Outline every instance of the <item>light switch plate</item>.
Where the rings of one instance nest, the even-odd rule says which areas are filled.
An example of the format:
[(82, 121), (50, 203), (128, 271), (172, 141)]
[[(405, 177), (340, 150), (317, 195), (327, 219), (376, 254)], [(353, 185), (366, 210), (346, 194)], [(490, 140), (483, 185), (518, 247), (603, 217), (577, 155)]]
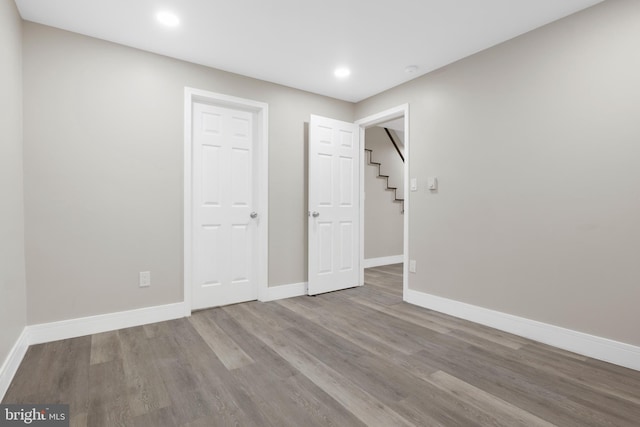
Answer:
[(415, 178), (411, 178), (410, 183), (410, 190), (413, 191), (417, 191), (417, 179)]
[(437, 177), (429, 177), (428, 180), (428, 189), (432, 191), (437, 190), (438, 188), (438, 181)]

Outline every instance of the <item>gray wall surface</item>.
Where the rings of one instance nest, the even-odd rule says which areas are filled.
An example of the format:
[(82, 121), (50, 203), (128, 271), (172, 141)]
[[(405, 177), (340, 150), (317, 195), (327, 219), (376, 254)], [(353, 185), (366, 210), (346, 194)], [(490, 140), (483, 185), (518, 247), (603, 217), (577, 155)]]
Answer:
[[(0, 361), (7, 353), (25, 323), (22, 193), (21, 101), (24, 105), (24, 190), (29, 324), (46, 322), (182, 301), (183, 87), (189, 86), (270, 103), (270, 286), (306, 281), (306, 171), (305, 123), (310, 113), (351, 121), (408, 102), (410, 106), (411, 176), (419, 179), (419, 192), (411, 193), (409, 258), (417, 260), (417, 273), (410, 276), (409, 288), (639, 346), (640, 283), (640, 167), (640, 84), (640, 55), (636, 46), (640, 36), (640, 1), (611, 0), (458, 62), (362, 102), (351, 104), (30, 23), (23, 23), (22, 77), (20, 71), (20, 22), (12, 2), (2, 2), (0, 12), (0, 185), (2, 197), (0, 216), (0, 287)], [(152, 288), (137, 287), (138, 271), (152, 270)], [(427, 176), (439, 176), (440, 190), (431, 194), (425, 188)]]
[[(365, 158), (365, 200), (364, 255), (364, 259), (403, 255), (403, 223), (402, 204), (394, 201), (394, 192), (386, 190), (386, 180), (378, 177), (378, 167), (374, 165), (368, 165), (368, 154)], [(389, 175), (389, 185), (398, 187), (398, 198), (402, 196), (404, 166), (401, 160), (382, 127), (372, 127), (365, 130), (365, 144), (366, 148), (373, 150), (373, 161), (381, 163), (381, 174)]]
[[(356, 105), (357, 119), (409, 101), (410, 105), (410, 176), (419, 178), (419, 192), (411, 193), (409, 258), (417, 260), (417, 273), (409, 275), (411, 289), (640, 346), (638, 302), (640, 298), (640, 93), (640, 2), (633, 0), (612, 0), (600, 4), (373, 97)], [(439, 177), (439, 192), (430, 194), (425, 188), (428, 175)]]
[(26, 307), (23, 198), (22, 94), (22, 22), (12, 0), (0, 0), (0, 367), (2, 365), (26, 324)]
[[(183, 301), (183, 111), (185, 86), (269, 103), (269, 219), (269, 282), (271, 286), (307, 281), (306, 218), (307, 205), (305, 169), (305, 124), (311, 113), (348, 121), (353, 121), (353, 104), (184, 62), (33, 23), (24, 23), (25, 210), (29, 324), (81, 317)], [(152, 271), (151, 288), (138, 288), (138, 271)]]

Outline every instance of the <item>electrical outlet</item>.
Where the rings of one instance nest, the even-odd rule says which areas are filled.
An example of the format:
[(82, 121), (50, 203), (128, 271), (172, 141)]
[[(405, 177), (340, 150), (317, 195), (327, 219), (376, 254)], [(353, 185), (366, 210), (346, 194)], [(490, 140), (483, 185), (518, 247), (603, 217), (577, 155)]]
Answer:
[(150, 287), (151, 283), (151, 278), (150, 271), (146, 271), (144, 272), (140, 272), (139, 275), (139, 287)]
[(409, 272), (412, 273), (416, 273), (416, 260), (410, 260), (409, 265)]

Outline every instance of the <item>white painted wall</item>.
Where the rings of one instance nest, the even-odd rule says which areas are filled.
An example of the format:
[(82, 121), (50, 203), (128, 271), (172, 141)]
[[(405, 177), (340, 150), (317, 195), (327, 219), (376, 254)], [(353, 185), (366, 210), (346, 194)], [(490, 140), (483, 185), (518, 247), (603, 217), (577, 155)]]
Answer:
[(22, 22), (12, 0), (0, 0), (0, 7), (0, 368), (6, 359), (26, 324), (26, 297), (24, 243), (23, 194), (22, 91)]
[[(178, 302), (182, 300), (183, 254), (183, 97), (186, 86), (269, 103), (270, 238), (269, 283), (273, 286), (306, 281), (307, 250), (306, 245), (307, 220), (305, 123), (311, 113), (348, 121), (353, 121), (354, 105), (301, 91), (192, 64), (32, 23), (24, 23), (26, 245), (28, 289), (28, 323), (33, 324)], [(151, 288), (138, 288), (138, 271), (151, 271)]]
[[(409, 258), (417, 260), (417, 273), (410, 275), (409, 289), (639, 346), (640, 302), (640, 125), (640, 56), (637, 45), (640, 38), (640, 2), (633, 0), (608, 1), (378, 95), (357, 104), (356, 117), (364, 117), (402, 103), (410, 102), (411, 176), (418, 179), (420, 191), (411, 194)], [(436, 194), (424, 190), (428, 176), (438, 176), (440, 186)]]
[[(364, 255), (365, 259), (378, 258), (403, 255), (403, 223), (402, 204), (394, 201), (394, 192), (386, 190), (386, 180), (378, 177), (378, 167), (368, 164), (368, 154), (366, 154), (365, 163), (365, 217)], [(371, 127), (365, 131), (365, 147), (373, 150), (373, 161), (381, 163), (381, 173), (390, 176), (389, 185), (398, 187), (398, 197), (402, 197), (403, 179), (403, 163), (382, 127)]]

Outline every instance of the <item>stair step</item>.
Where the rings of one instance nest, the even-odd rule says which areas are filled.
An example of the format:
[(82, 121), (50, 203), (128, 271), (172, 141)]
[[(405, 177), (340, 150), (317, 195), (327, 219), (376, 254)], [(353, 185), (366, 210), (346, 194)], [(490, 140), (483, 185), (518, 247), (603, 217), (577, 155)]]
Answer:
[[(388, 184), (390, 176), (386, 175), (380, 174), (380, 168), (383, 164), (371, 160), (373, 152), (371, 149), (365, 148), (365, 152), (369, 152), (368, 164), (374, 166), (378, 166), (378, 173), (377, 177), (380, 178), (387, 179), (387, 185), (385, 189), (386, 190), (397, 192), (392, 201), (393, 202), (404, 203), (404, 199), (400, 199), (396, 197), (398, 189), (397, 187), (389, 187)], [(404, 209), (403, 211), (400, 213), (404, 213)]]

